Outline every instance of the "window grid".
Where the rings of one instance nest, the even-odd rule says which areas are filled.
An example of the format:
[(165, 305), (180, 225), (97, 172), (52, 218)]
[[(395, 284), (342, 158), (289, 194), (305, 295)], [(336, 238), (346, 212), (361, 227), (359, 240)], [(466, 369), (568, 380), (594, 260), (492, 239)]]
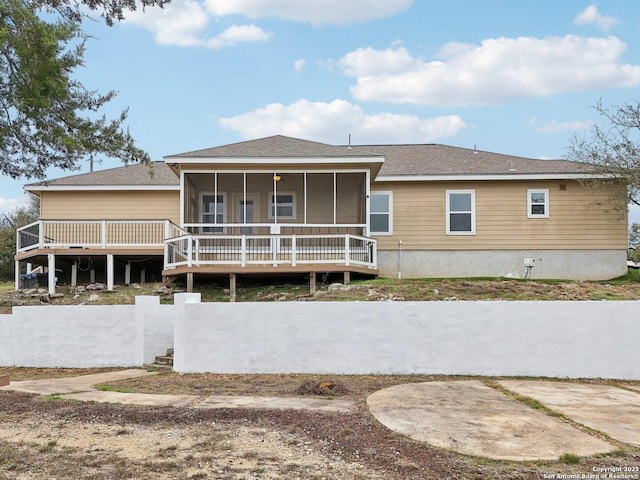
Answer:
[(446, 235), (475, 235), (475, 190), (446, 190)]

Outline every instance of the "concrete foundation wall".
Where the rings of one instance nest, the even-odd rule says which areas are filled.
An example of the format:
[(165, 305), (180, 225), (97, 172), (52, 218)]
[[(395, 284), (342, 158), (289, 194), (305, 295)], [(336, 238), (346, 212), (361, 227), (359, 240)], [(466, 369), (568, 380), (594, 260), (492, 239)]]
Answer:
[(396, 251), (378, 251), (378, 266), (381, 277), (398, 278), (399, 267), (403, 278), (442, 278), (465, 277), (502, 277), (525, 278), (524, 258), (533, 258), (535, 261), (530, 278), (546, 279), (605, 280), (627, 274), (626, 251), (620, 250), (493, 250), (441, 251), (416, 251), (404, 250), (400, 253)]
[(153, 361), (154, 356), (164, 353), (166, 349), (173, 346), (173, 324), (175, 316), (172, 306), (160, 306), (158, 297), (136, 297), (136, 305), (111, 305), (14, 307), (12, 315), (0, 315), (0, 365), (31, 367), (63, 367), (76, 368), (119, 366), (140, 366)]
[(174, 369), (180, 372), (259, 373), (319, 373), (352, 374), (378, 373), (498, 375), (568, 377), (599, 377), (640, 379), (640, 351), (637, 347), (640, 324), (636, 319), (640, 302), (389, 302), (313, 303), (292, 303), (184, 304), (184, 315), (180, 315), (176, 327), (175, 350), (185, 354), (175, 358)]

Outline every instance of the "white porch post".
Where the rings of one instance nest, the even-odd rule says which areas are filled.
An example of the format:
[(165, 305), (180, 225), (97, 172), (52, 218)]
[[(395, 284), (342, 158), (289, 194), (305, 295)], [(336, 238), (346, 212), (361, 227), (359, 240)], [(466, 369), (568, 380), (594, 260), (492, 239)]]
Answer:
[(48, 294), (55, 294), (55, 263), (56, 265), (55, 258), (55, 254), (48, 254)]
[[(180, 211), (179, 215), (180, 227), (184, 228), (185, 220), (185, 214), (184, 216), (185, 203), (185, 173), (181, 169), (180, 174), (180, 200), (179, 198), (180, 204)], [(168, 234), (166, 238), (169, 238)]]
[(347, 233), (344, 238), (345, 259), (345, 265), (348, 266), (350, 265), (350, 237)]
[(371, 193), (370, 188), (370, 171), (366, 169), (365, 176), (366, 176), (365, 181), (365, 214), (366, 218), (364, 219), (365, 226), (363, 236), (369, 237), (370, 231), (370, 197)]
[(128, 261), (126, 265), (125, 266), (125, 285), (130, 285), (131, 281), (131, 261)]
[(33, 268), (31, 263), (27, 262), (26, 265), (26, 272), (27, 274), (31, 273)]
[(106, 220), (102, 220), (101, 225), (101, 230), (102, 228), (101, 234), (101, 238), (102, 248), (106, 248), (107, 238), (107, 227)]
[(297, 238), (295, 234), (294, 233), (291, 237), (291, 256), (292, 266), (295, 267), (297, 263)]
[(107, 254), (106, 259), (106, 266), (107, 288), (108, 291), (112, 291), (114, 287), (114, 254)]

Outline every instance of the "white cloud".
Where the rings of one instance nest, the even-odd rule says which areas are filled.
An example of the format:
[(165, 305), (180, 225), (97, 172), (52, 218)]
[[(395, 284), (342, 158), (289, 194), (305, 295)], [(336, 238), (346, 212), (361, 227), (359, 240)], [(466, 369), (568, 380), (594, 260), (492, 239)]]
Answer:
[(351, 87), (351, 93), (357, 100), (444, 106), (499, 104), (521, 99), (548, 96), (562, 93), (636, 86), (640, 84), (640, 66), (619, 63), (619, 58), (626, 48), (625, 44), (614, 36), (603, 38), (589, 38), (570, 35), (562, 37), (548, 37), (541, 39), (529, 37), (486, 39), (479, 45), (458, 43), (446, 44), (440, 51), (441, 60), (425, 61), (411, 56), (403, 47), (383, 50), (361, 49), (346, 54), (338, 62), (348, 76), (356, 76), (356, 84)]
[(206, 29), (209, 23), (209, 15), (199, 2), (191, 0), (175, 0), (161, 8), (146, 8), (144, 12), (140, 10), (126, 13), (126, 21), (153, 32), (156, 40), (159, 44), (189, 47), (203, 47), (217, 49), (233, 46), (243, 42), (268, 41), (271, 34), (266, 32), (254, 25), (234, 25), (215, 36), (206, 36)]
[(24, 206), (27, 202), (27, 197), (17, 198), (8, 198), (0, 197), (0, 217), (4, 213), (8, 214), (8, 213), (12, 212), (18, 208)]
[(538, 133), (547, 134), (551, 134), (559, 132), (573, 132), (591, 128), (594, 124), (594, 122), (590, 120), (579, 120), (564, 122), (559, 122), (555, 119), (538, 125), (537, 119), (534, 117), (528, 121), (529, 125)]
[(381, 73), (389, 73), (406, 71), (420, 64), (419, 61), (413, 58), (405, 47), (392, 48), (388, 48), (384, 50), (376, 50), (369, 47), (367, 48), (360, 48), (347, 54), (339, 60), (338, 64), (344, 68), (346, 75), (353, 77), (357, 77), (375, 75)]
[(269, 40), (271, 34), (263, 31), (262, 29), (254, 25), (233, 25), (220, 34), (210, 39), (206, 43), (206, 47), (217, 49), (236, 45), (243, 42), (255, 42), (260, 41), (264, 42)]
[(603, 31), (607, 31), (614, 25), (618, 23), (618, 19), (614, 17), (601, 15), (595, 5), (591, 5), (576, 16), (574, 20), (574, 24), (581, 25), (588, 25), (590, 24), (595, 25)]
[(238, 14), (254, 19), (268, 17), (276, 17), (284, 20), (308, 23), (315, 25), (325, 24), (336, 25), (346, 25), (365, 22), (370, 20), (394, 15), (406, 9), (412, 4), (414, 0), (306, 0), (302, 1), (280, 0), (206, 0), (206, 5), (210, 12), (216, 16), (222, 16)]
[(459, 116), (453, 115), (424, 119), (415, 116), (389, 113), (365, 114), (360, 107), (344, 100), (336, 99), (329, 103), (321, 102), (312, 102), (302, 99), (288, 105), (275, 103), (241, 115), (221, 119), (219, 123), (221, 127), (239, 132), (243, 138), (258, 138), (271, 135), (280, 134), (301, 138), (305, 138), (332, 143), (346, 142), (348, 134), (352, 134), (354, 143), (383, 143), (387, 142), (402, 143), (417, 142), (421, 143), (430, 142), (440, 138), (451, 137), (468, 126)]
[(306, 61), (303, 59), (299, 59), (294, 62), (294, 68), (297, 73), (300, 73), (302, 69), (306, 66)]

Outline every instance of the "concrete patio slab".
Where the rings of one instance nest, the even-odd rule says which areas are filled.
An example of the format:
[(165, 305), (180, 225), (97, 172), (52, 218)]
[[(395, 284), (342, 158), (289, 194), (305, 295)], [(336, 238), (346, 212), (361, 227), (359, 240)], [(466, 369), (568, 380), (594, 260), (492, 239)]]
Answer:
[(472, 381), (431, 382), (399, 385), (378, 391), (368, 397), (367, 403), (372, 414), (383, 424), (392, 430), (416, 440), (464, 454), (492, 458), (518, 461), (544, 459), (556, 459), (567, 452), (583, 456), (613, 451), (615, 447), (511, 399), (502, 393), (477, 381)]
[(83, 392), (61, 395), (62, 399), (70, 399), (84, 401), (90, 401), (102, 403), (116, 403), (126, 405), (151, 406), (162, 406), (183, 407), (188, 406), (199, 398), (198, 396), (186, 395), (143, 394), (102, 391), (92, 390), (94, 391)]
[(141, 369), (127, 369), (97, 374), (49, 379), (11, 382), (8, 386), (0, 387), (0, 390), (8, 390), (39, 394), (43, 395), (58, 394), (87, 391), (93, 390), (93, 385), (113, 381), (131, 378), (135, 378), (157, 374)]
[(226, 408), (250, 408), (310, 410), (317, 411), (349, 413), (355, 409), (355, 403), (351, 401), (306, 398), (294, 397), (262, 397), (240, 396), (211, 396), (196, 406), (199, 408), (205, 409)]
[(640, 447), (640, 393), (608, 385), (582, 384), (566, 382), (511, 380), (498, 382), (509, 390), (535, 399), (551, 409), (561, 413), (579, 423), (605, 433), (617, 440)]

